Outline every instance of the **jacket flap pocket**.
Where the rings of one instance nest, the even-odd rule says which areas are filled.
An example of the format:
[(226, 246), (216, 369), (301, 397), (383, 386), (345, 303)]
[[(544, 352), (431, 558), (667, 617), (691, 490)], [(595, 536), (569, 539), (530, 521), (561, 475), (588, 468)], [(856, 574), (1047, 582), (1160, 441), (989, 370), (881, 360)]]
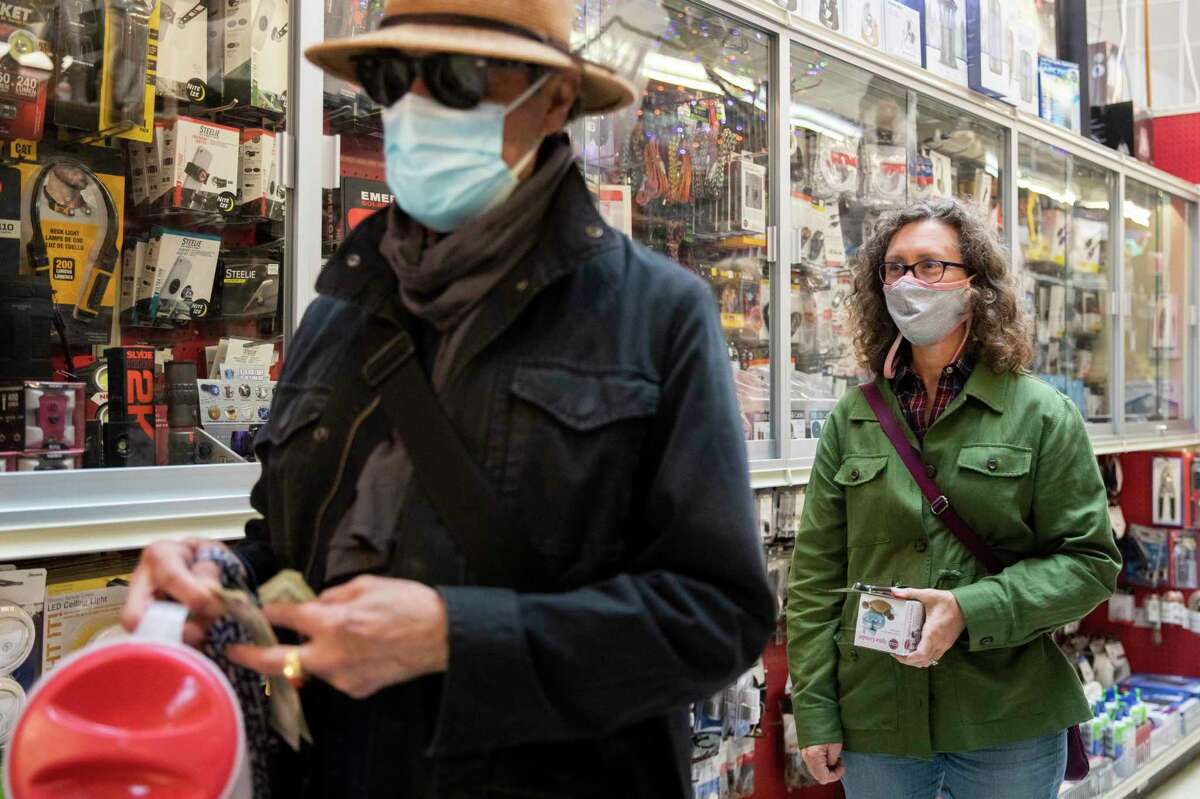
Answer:
[(993, 477), (1019, 477), (1029, 473), (1032, 461), (1032, 449), (1024, 447), (1001, 444), (975, 444), (963, 446), (960, 452), (958, 463), (959, 467)]
[(517, 368), (512, 388), (515, 395), (537, 406), (568, 427), (583, 432), (590, 431), (615, 422), (654, 415), (658, 406), (660, 391), (657, 383), (628, 372), (591, 373), (560, 366), (522, 365)]
[(850, 455), (845, 457), (840, 468), (834, 477), (834, 481), (843, 487), (851, 487), (864, 484), (876, 478), (887, 467), (888, 455)]
[(280, 446), (293, 436), (296, 432), (316, 422), (323, 412), (329, 397), (329, 390), (322, 387), (304, 387), (281, 384), (277, 387), (269, 421), (263, 432), (272, 445)]

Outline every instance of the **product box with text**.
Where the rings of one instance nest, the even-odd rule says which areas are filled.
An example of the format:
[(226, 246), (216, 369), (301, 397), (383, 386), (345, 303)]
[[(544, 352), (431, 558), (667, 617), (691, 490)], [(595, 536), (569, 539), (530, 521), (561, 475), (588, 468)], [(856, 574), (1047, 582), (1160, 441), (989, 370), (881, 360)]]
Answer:
[(221, 244), (220, 236), (157, 228), (152, 233), (157, 245), (155, 249), (154, 284), (150, 298), (156, 324), (164, 326), (182, 326), (193, 320), (207, 317), (209, 313)]
[(929, 71), (963, 86), (968, 86), (965, 0), (928, 0), (926, 7), (926, 49), (925, 66)]
[(208, 12), (206, 3), (193, 0), (161, 0), (157, 78), (157, 93), (189, 102), (205, 102), (208, 94)]
[(282, 219), (284, 208), (284, 188), (277, 179), (279, 151), (277, 137), (274, 132), (262, 129), (246, 129), (241, 132), (240, 173), (238, 204), (242, 213), (265, 218)]
[(186, 117), (180, 117), (175, 121), (172, 138), (173, 186), (170, 207), (182, 209), (229, 214), (235, 210), (239, 176), (240, 132), (238, 128)]
[(129, 592), (129, 574), (73, 580), (65, 582), (52, 582), (46, 585), (45, 595), (43, 671), (50, 671), (59, 660), (116, 631), (120, 622), (120, 614)]
[(882, 592), (857, 592), (848, 594), (847, 602), (852, 599), (858, 603), (854, 642), (855, 646), (906, 656), (917, 650), (920, 642), (925, 613), (920, 601), (899, 599)]
[(1006, 98), (1011, 89), (1010, 44), (1012, 38), (1008, 12), (1002, 0), (966, 0), (966, 15), (969, 85), (973, 90), (998, 99)]
[(280, 113), (285, 110), (288, 70), (288, 40), (289, 0), (224, 0), (224, 100), (238, 99), (244, 105)]
[(925, 46), (925, 0), (884, 0), (884, 50), (890, 55), (918, 66), (924, 66)]
[(56, 4), (45, 0), (26, 0), (22, 2), (0, 2), (0, 139), (40, 139), (43, 134), (47, 94), (54, 64), (50, 25)]

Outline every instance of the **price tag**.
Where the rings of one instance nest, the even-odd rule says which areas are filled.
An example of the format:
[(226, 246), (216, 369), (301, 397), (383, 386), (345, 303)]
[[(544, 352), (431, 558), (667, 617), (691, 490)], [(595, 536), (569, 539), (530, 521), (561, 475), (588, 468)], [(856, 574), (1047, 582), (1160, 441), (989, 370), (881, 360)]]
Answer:
[(1117, 593), (1112, 596), (1109, 601), (1109, 618), (1110, 622), (1130, 623), (1134, 622), (1135, 602), (1132, 594)]

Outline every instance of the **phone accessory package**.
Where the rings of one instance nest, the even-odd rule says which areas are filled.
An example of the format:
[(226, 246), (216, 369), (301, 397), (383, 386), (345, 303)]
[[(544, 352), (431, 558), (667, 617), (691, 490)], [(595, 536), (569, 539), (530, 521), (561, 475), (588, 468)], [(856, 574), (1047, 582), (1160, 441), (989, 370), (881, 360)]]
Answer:
[(925, 615), (923, 606), (919, 601), (896, 598), (888, 591), (857, 583), (848, 595), (857, 603), (854, 645), (860, 647), (893, 654), (906, 655), (916, 651), (919, 645)]

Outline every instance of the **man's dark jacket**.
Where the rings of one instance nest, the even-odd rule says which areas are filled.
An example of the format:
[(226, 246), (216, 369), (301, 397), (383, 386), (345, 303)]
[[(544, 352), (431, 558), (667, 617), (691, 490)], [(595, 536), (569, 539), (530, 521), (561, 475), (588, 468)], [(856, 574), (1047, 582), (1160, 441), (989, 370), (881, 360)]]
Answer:
[[(360, 702), (313, 681), (302, 696), (317, 745), (280, 776), (304, 781), (288, 795), (372, 799), (386, 797), (640, 797), (670, 799), (691, 797), (688, 703), (717, 692), (754, 662), (775, 624), (774, 601), (766, 582), (727, 350), (711, 292), (701, 279), (605, 226), (580, 175), (574, 168), (560, 185), (536, 247), (485, 299), (456, 355), (441, 401), (467, 448), (501, 493), (500, 524), (524, 533), (539, 559), (540, 583), (513, 589), (472, 587), (470, 573), (416, 480), (412, 481), (398, 519), (380, 519), (377, 529), (361, 531), (361, 545), (381, 552), (382, 574), (438, 586), (446, 602), (450, 631), (449, 672), (384, 690)], [(429, 350), (431, 333), (402, 308), (394, 272), (377, 252), (387, 213), (378, 213), (359, 226), (322, 271), (315, 300), (295, 335), (257, 451), (264, 471), (251, 500), (264, 519), (251, 522), (239, 551), (260, 583), (284, 566), (302, 570), (316, 589), (327, 587), (324, 564), (330, 538), (354, 497), (355, 476), (389, 430), (373, 388), (372, 357), (401, 325)]]

